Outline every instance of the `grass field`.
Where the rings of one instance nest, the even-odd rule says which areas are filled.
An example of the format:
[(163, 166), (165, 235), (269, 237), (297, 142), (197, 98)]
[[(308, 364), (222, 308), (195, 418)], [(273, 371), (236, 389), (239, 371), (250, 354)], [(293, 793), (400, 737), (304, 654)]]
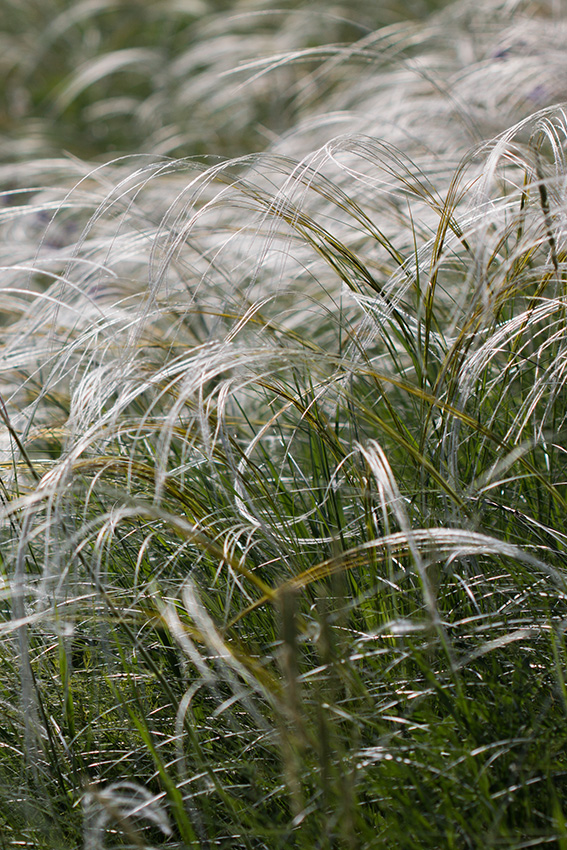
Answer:
[(567, 847), (567, 387), (566, 55), (567, 11), (561, 2), (489, 2), (350, 4), (129, 0), (0, 2), (3, 77), (0, 168), (0, 701), (0, 848), (197, 848), (330, 850)]

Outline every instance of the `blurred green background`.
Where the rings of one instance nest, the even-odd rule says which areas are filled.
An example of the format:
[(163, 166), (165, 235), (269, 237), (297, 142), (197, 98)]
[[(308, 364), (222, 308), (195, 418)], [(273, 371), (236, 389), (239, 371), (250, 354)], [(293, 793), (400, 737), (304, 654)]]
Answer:
[(2, 82), (0, 109), (0, 135), (4, 161), (55, 155), (63, 151), (85, 158), (106, 159), (122, 153), (145, 152), (168, 155), (220, 154), (230, 156), (263, 149), (274, 138), (296, 124), (303, 108), (323, 99), (333, 82), (332, 66), (337, 60), (324, 45), (351, 45), (383, 25), (404, 27), (420, 20), (443, 3), (418, 0), (375, 2), (360, 0), (331, 4), (317, 1), (281, 3), (277, 0), (165, 0), (154, 2), (139, 0), (1, 0), (0, 5), (0, 78)]

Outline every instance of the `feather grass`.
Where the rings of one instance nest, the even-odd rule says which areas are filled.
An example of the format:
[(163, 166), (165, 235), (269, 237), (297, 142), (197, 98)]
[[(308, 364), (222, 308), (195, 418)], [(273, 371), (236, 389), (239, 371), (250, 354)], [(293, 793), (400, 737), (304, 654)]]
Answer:
[[(0, 817), (4, 846), (307, 848), (512, 848), (565, 843), (565, 507), (565, 112), (553, 102), (561, 89), (563, 59), (548, 52), (559, 40), (564, 16), (553, 4), (511, 6), (457, 2), (419, 22), (387, 23), (357, 40), (324, 46), (319, 20), (343, 34), (341, 14), (321, 19), (301, 8), (222, 11), (190, 4), (168, 4), (154, 33), (154, 10), (144, 4), (83, 3), (52, 18), (42, 38), (44, 58), (63, 39), (90, 54), (51, 82), (45, 95), (61, 119), (80, 129), (127, 109), (158, 128), (142, 134), (144, 153), (98, 162), (49, 158), (48, 123), (31, 139), (29, 117), (18, 116), (18, 129), (30, 142), (15, 162), (3, 168), (0, 445), (2, 738)], [(207, 102), (209, 128), (171, 127), (151, 81), (151, 57), (181, 86), (167, 108)], [(249, 153), (277, 80), (292, 77), (290, 111), (263, 153)], [(240, 105), (223, 81), (247, 50)], [(105, 88), (121, 69), (135, 105), (110, 98)], [(99, 48), (105, 23), (130, 21)], [(242, 105), (231, 139), (222, 121)], [(243, 35), (253, 23), (257, 54)], [(185, 145), (196, 155), (169, 157)]]

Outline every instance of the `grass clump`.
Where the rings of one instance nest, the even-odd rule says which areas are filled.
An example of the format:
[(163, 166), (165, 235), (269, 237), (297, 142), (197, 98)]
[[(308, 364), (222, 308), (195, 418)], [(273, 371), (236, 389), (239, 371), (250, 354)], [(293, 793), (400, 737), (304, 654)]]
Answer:
[[(51, 142), (37, 136), (42, 155), (3, 168), (1, 322), (1, 687), (0, 830), (5, 847), (316, 848), (515, 848), (565, 845), (566, 584), (565, 567), (565, 144), (567, 120), (556, 96), (561, 88), (561, 58), (550, 85), (548, 55), (565, 23), (555, 6), (516, 4), (512, 26), (508, 6), (455, 4), (419, 23), (391, 24), (323, 52), (299, 41), (286, 56), (249, 61), (263, 84), (305, 60), (310, 71), (294, 102), (293, 122), (259, 154), (175, 157), (149, 140), (144, 152), (99, 163), (49, 156)], [(258, 115), (255, 83), (241, 91), (249, 115)], [(259, 130), (248, 116), (233, 154)], [(164, 36), (136, 18), (136, 34), (151, 32), (159, 50)], [(209, 70), (203, 74), (223, 99), (227, 92)], [(109, 9), (80, 6), (89, 22)], [(60, 72), (57, 98), (74, 86)], [(127, 84), (142, 105), (152, 96)], [(109, 104), (93, 88), (93, 109)], [(293, 35), (296, 8), (283, 15)], [(126, 38), (120, 50), (140, 50)]]

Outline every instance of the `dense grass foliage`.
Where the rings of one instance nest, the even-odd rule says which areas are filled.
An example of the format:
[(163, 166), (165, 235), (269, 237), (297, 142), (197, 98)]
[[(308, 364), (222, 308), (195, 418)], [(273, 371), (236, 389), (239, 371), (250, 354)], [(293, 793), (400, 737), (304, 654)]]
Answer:
[(1, 623), (0, 846), (40, 848), (345, 848), (567, 848), (567, 671), (566, 220), (565, 16), (559, 2), (454, 3), (443, 9), (382, 4), (371, 21), (367, 2), (336, 6), (196, 2), (2, 3), (5, 77), (1, 193), (0, 408)]
[(0, 133), (4, 136), (2, 158), (35, 158), (67, 151), (82, 157), (141, 151), (170, 155), (220, 154), (234, 156), (264, 147), (271, 138), (294, 125), (305, 102), (322, 101), (333, 81), (319, 79), (321, 66), (334, 64), (336, 54), (379, 26), (418, 20), (443, 0), (390, 0), (375, 5), (359, 0), (331, 5), (320, 0), (304, 3), (293, 0), (138, 0), (2, 0), (0, 34), (2, 79)]

